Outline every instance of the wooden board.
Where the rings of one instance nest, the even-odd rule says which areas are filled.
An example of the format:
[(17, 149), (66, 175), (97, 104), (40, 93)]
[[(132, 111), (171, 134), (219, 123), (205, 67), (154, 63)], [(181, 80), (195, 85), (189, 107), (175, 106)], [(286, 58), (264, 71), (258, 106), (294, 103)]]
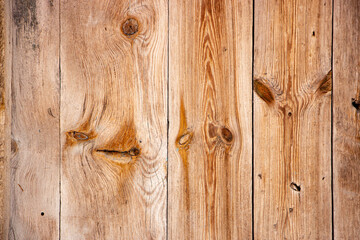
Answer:
[(28, 1), (11, 0), (12, 56), (11, 76), (12, 98), (11, 146), (12, 152), (11, 167), (11, 185), (10, 226), (8, 239), (57, 239), (59, 234), (59, 163), (60, 158), (59, 137), (59, 23), (58, 1), (52, 1), (26, 0)]
[(272, 0), (268, 1), (258, 0), (255, 4), (254, 87), (254, 221), (254, 239), (331, 239), (332, 234), (331, 207), (331, 48), (332, 26), (332, 0), (298, 1)]
[(334, 70), (333, 111), (333, 144), (334, 208), (334, 233), (335, 239), (357, 239), (360, 235), (360, 131), (360, 52), (359, 48), (360, 40), (360, 1), (357, 0), (345, 1), (334, 0), (334, 27), (333, 66)]
[(5, 80), (9, 79), (9, 64), (11, 60), (9, 54), (10, 50), (9, 37), (9, 20), (8, 5), (4, 0), (0, 0), (0, 239), (4, 239), (7, 238), (10, 208), (9, 205), (10, 196), (9, 175), (9, 148), (10, 138), (6, 136), (10, 136), (9, 119), (10, 114), (9, 107), (9, 98), (10, 82)]
[(169, 123), (169, 216), (169, 239), (251, 239), (252, 228), (251, 219), (251, 107), (252, 19), (252, 1), (218, 1), (212, 0), (188, 1), (170, 1), (169, 44), (170, 53), (169, 64)]
[(167, 2), (163, 0), (129, 1), (115, 0), (111, 1), (95, 0), (87, 0), (71, 1), (61, 0), (61, 105), (62, 166), (61, 183), (61, 239), (166, 239), (166, 193), (167, 189), (166, 172), (167, 134), (167, 25)]

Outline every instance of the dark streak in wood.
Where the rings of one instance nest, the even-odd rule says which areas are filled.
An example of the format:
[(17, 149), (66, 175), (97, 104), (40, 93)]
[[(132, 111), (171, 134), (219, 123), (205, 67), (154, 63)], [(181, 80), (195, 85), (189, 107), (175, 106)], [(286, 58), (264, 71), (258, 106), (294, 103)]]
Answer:
[[(189, 211), (190, 209), (190, 194), (189, 190), (190, 186), (189, 181), (189, 171), (188, 154), (187, 152), (190, 146), (191, 141), (192, 139), (193, 133), (188, 131), (187, 127), (187, 123), (185, 107), (184, 104), (183, 99), (181, 96), (180, 103), (180, 124), (178, 134), (175, 143), (178, 149), (183, 165), (183, 176), (184, 186), (183, 184), (184, 192), (184, 198), (186, 210)], [(190, 221), (189, 216), (186, 222), (190, 225)]]
[(358, 111), (360, 111), (360, 98), (358, 99), (352, 98), (352, 106)]
[(326, 93), (331, 91), (332, 89), (332, 71), (330, 70), (327, 74), (322, 80), (320, 83), (319, 88), (318, 88), (320, 92), (325, 94)]
[(36, 0), (15, 0), (15, 2), (13, 12), (13, 18), (14, 22), (19, 29), (23, 24), (28, 25), (32, 28), (36, 28), (38, 24), (36, 12)]
[(22, 192), (24, 192), (24, 191), (20, 184), (18, 184), (18, 185)]

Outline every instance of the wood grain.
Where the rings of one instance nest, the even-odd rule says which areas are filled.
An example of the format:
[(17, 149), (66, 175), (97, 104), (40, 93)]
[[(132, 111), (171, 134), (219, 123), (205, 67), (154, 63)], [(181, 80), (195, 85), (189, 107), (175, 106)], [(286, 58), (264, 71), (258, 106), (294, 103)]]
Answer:
[(331, 239), (332, 234), (331, 223), (331, 66), (332, 5), (331, 0), (300, 1), (270, 0), (271, 1), (257, 0), (255, 6), (254, 85), (254, 222), (254, 239)]
[(13, 0), (11, 13), (12, 21), (12, 70), (11, 85), (12, 102), (11, 147), (12, 151), (11, 168), (11, 215), (8, 239), (57, 239), (59, 235), (59, 161), (60, 157), (59, 138), (59, 55), (59, 12), (57, 1), (22, 0)]
[(169, 66), (169, 124), (169, 221), (168, 225), (169, 239), (251, 239), (251, 93), (252, 1), (215, 1), (211, 0), (195, 1), (170, 1), (169, 44), (170, 53)]
[(87, 0), (71, 1), (61, 0), (61, 69), (62, 73), (61, 100), (62, 169), (61, 182), (61, 239), (166, 239), (166, 195), (167, 187), (166, 174), (167, 132), (167, 70), (167, 2), (162, 0), (130, 1), (114, 0), (110, 1), (96, 0)]
[(333, 63), (334, 73), (333, 112), (333, 145), (334, 203), (334, 235), (335, 239), (357, 239), (360, 235), (360, 127), (360, 53), (359, 49), (360, 37), (360, 1), (355, 0), (347, 1), (334, 0), (334, 30)]
[(10, 31), (9, 26), (10, 22), (9, 9), (9, 4), (4, 0), (0, 0), (0, 239), (6, 239), (8, 235), (9, 218), (10, 208), (9, 204), (10, 202), (10, 179), (9, 175), (10, 145), (10, 123), (10, 114), (11, 114), (9, 105), (10, 95), (10, 74), (11, 56), (10, 58), (11, 44), (9, 43), (10, 35)]

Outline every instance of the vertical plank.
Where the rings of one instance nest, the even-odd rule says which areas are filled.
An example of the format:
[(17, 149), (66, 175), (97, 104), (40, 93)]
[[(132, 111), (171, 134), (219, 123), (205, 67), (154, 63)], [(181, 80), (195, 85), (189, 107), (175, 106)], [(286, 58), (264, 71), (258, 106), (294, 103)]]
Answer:
[(59, 159), (60, 155), (59, 138), (59, 71), (58, 55), (59, 41), (59, 14), (57, 1), (22, 0), (12, 0), (12, 7), (12, 84), (12, 121), (11, 132), (12, 138), (11, 146), (12, 150), (11, 169), (11, 213), (9, 239), (57, 239), (59, 224)]
[(10, 141), (8, 136), (10, 136), (10, 126), (9, 122), (10, 116), (9, 98), (10, 84), (10, 79), (9, 75), (10, 71), (11, 55), (10, 56), (11, 50), (9, 40), (10, 34), (9, 23), (9, 7), (8, 2), (4, 0), (0, 0), (0, 239), (6, 239), (8, 235), (9, 217), (10, 210), (9, 208), (10, 196), (9, 175)]
[(62, 161), (61, 206), (61, 238), (66, 239), (166, 239), (166, 195), (167, 111), (167, 2), (163, 0), (125, 1), (121, 0), (85, 0), (73, 1), (61, 0), (61, 65), (62, 73), (61, 106)]
[(255, 239), (331, 239), (331, 233), (331, 82), (331, 46), (332, 24), (332, 0), (297, 1), (275, 0), (255, 0), (254, 87), (254, 211)]
[(169, 204), (169, 239), (250, 239), (252, 230), (251, 221), (251, 108), (252, 20), (252, 1), (219, 1), (211, 0), (187, 1), (170, 1), (169, 46), (170, 50), (169, 71), (170, 96), (169, 103)]
[(357, 239), (360, 235), (360, 127), (360, 53), (359, 49), (360, 37), (360, 1), (357, 0), (345, 1), (334, 0), (334, 31), (333, 62), (334, 75), (333, 108), (333, 145), (334, 201), (334, 233), (335, 239)]

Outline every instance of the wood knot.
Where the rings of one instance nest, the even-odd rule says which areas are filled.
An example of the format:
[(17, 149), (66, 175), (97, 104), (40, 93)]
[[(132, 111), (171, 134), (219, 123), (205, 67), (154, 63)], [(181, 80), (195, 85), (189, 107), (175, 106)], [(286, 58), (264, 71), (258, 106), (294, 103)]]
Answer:
[(177, 141), (180, 146), (184, 146), (188, 145), (191, 141), (192, 137), (192, 133), (188, 132), (184, 134), (179, 137), (178, 141)]
[(358, 100), (357, 100), (354, 98), (352, 98), (352, 106), (358, 111), (360, 111), (360, 99)]
[(233, 139), (233, 135), (229, 129), (225, 127), (222, 127), (221, 130), (221, 136), (223, 140), (225, 140), (226, 143), (231, 143)]
[(74, 138), (79, 141), (85, 141), (89, 139), (89, 136), (87, 134), (80, 132), (75, 131), (71, 131), (67, 133), (69, 134), (68, 135)]
[(18, 152), (18, 146), (15, 140), (13, 139), (11, 139), (11, 154), (14, 155)]
[(125, 35), (130, 36), (131, 36), (137, 33), (139, 28), (138, 22), (137, 20), (133, 18), (128, 18), (122, 25), (122, 31)]
[(290, 185), (290, 188), (295, 191), (298, 192), (302, 191), (301, 190), (301, 189), (300, 185), (295, 184), (297, 183), (292, 182)]
[(129, 151), (129, 155), (132, 156), (138, 156), (140, 154), (140, 150), (139, 149), (134, 147), (135, 148), (131, 148)]
[(210, 138), (213, 138), (217, 136), (217, 131), (218, 127), (211, 123), (209, 123), (208, 126), (208, 133)]
[(254, 90), (258, 96), (268, 104), (272, 104), (273, 103), (275, 99), (273, 94), (269, 86), (267, 86), (267, 85), (263, 79), (262, 79), (259, 78), (254, 80)]

